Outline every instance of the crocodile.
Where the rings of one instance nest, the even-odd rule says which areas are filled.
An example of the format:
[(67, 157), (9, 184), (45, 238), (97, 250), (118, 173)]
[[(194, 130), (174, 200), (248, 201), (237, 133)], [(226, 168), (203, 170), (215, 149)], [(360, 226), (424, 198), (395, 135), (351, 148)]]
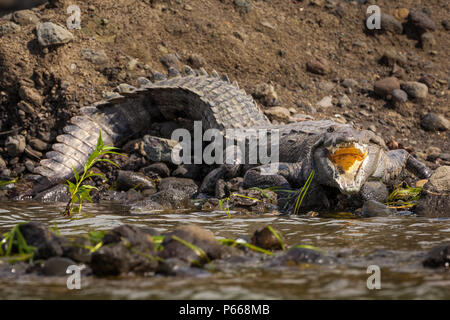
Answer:
[[(349, 125), (337, 123), (330, 120), (306, 121), (281, 125), (273, 125), (264, 114), (252, 97), (225, 75), (220, 76), (215, 70), (210, 75), (203, 69), (195, 70), (185, 65), (182, 76), (179, 72), (171, 73), (176, 75), (168, 78), (159, 72), (154, 72), (153, 82), (145, 78), (140, 78), (138, 88), (124, 83), (119, 85), (116, 92), (107, 94), (105, 100), (81, 108), (78, 115), (71, 118), (69, 123), (63, 128), (64, 134), (58, 136), (51, 150), (35, 169), (35, 174), (32, 178), (33, 188), (24, 195), (33, 195), (73, 177), (73, 167), (81, 173), (84, 164), (95, 147), (100, 129), (105, 144), (119, 145), (144, 130), (159, 116), (169, 120), (179, 118), (202, 121), (203, 129), (218, 129), (224, 132), (228, 129), (276, 129), (279, 133), (279, 169), (277, 173), (265, 176), (262, 171), (267, 165), (246, 166), (244, 180), (245, 187), (257, 186), (261, 187), (270, 186), (295, 187), (303, 184), (312, 170), (316, 173), (314, 185), (334, 188), (345, 194), (353, 194), (359, 192), (364, 184), (371, 179), (380, 179), (387, 183), (394, 179), (406, 168), (421, 178), (428, 178), (432, 171), (418, 161), (405, 150), (388, 150), (382, 138), (371, 131), (357, 129)], [(214, 169), (207, 175), (200, 191), (206, 191), (221, 177), (230, 172), (235, 175), (243, 165), (230, 165), (226, 164)]]

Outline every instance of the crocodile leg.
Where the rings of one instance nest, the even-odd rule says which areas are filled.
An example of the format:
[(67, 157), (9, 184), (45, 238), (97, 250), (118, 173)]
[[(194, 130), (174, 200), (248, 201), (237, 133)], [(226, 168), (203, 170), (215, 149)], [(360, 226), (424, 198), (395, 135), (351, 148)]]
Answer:
[(298, 185), (298, 182), (301, 171), (301, 163), (276, 163), (278, 170), (276, 174), (271, 175), (263, 174), (264, 171), (268, 172), (274, 164), (268, 164), (256, 167), (250, 169), (245, 173), (244, 180), (244, 187), (247, 188), (253, 187), (266, 188), (276, 186), (290, 189), (291, 185), (294, 186)]
[(406, 150), (402, 149), (398, 149), (396, 150), (392, 150), (385, 153), (383, 152), (380, 156), (379, 164), (375, 172), (372, 177), (378, 178), (382, 178), (385, 183), (398, 177), (405, 168), (407, 169), (418, 177), (423, 179), (431, 176), (432, 171), (427, 167), (409, 154)]

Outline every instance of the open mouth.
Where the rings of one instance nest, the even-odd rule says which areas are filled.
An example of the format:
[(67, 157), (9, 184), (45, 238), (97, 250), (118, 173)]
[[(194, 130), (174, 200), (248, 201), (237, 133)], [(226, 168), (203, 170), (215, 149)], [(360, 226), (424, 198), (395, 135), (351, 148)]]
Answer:
[(327, 148), (328, 152), (328, 158), (334, 165), (338, 169), (340, 173), (351, 173), (357, 171), (368, 153), (365, 147), (357, 143), (342, 143), (336, 146)]

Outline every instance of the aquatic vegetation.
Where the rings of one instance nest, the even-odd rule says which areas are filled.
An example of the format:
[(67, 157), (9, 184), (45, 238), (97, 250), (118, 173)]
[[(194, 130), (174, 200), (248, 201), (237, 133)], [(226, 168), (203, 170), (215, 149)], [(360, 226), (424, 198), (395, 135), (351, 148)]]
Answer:
[(95, 176), (105, 179), (107, 178), (101, 173), (95, 173), (89, 170), (98, 162), (107, 162), (119, 168), (117, 164), (111, 160), (101, 158), (105, 155), (112, 154), (124, 156), (124, 154), (115, 152), (118, 148), (108, 145), (104, 145), (101, 134), (101, 130), (100, 129), (96, 147), (96, 148), (89, 157), (87, 161), (84, 165), (83, 173), (80, 177), (80, 175), (75, 168), (73, 168), (75, 180), (75, 184), (67, 180), (67, 184), (71, 197), (64, 211), (64, 215), (71, 216), (75, 203), (79, 203), (78, 210), (79, 214), (81, 211), (83, 202), (86, 200), (92, 203), (92, 199), (90, 193), (93, 189), (98, 190), (94, 185), (83, 184), (86, 180)]
[(307, 192), (309, 188), (313, 178), (314, 178), (315, 172), (316, 171), (312, 170), (307, 180), (300, 191), (297, 197), (296, 203), (294, 209), (294, 214), (299, 214), (300, 207)]
[(269, 255), (270, 255), (274, 254), (272, 252), (267, 250), (251, 244), (241, 239), (236, 240), (234, 239), (219, 239), (219, 242), (223, 245), (227, 245), (232, 247), (239, 246), (243, 246), (255, 251)]
[[(3, 234), (3, 238), (0, 242), (0, 257), (6, 257), (9, 263), (21, 261), (32, 261), (34, 254), (37, 249), (35, 247), (28, 245), (20, 230), (20, 226), (24, 223), (19, 223), (8, 232)], [(6, 246), (6, 251), (4, 250), (4, 246)]]
[(401, 209), (404, 208), (410, 208), (416, 205), (416, 204), (419, 199), (422, 188), (420, 187), (416, 187), (414, 188), (407, 185), (404, 187), (400, 186), (396, 186), (389, 196), (387, 203), (384, 203), (391, 208)]
[(278, 241), (279, 242), (282, 249), (283, 250), (285, 250), (286, 249), (284, 243), (280, 234), (276, 231), (269, 225), (268, 227), (267, 225), (267, 228), (274, 236)]
[[(196, 253), (196, 254), (201, 260), (202, 261), (210, 262), (210, 260), (208, 256), (203, 249), (189, 242), (182, 239), (175, 235), (173, 235), (172, 238), (173, 240), (177, 241), (191, 249), (192, 251)], [(200, 265), (199, 261), (194, 260), (189, 262), (193, 265)]]

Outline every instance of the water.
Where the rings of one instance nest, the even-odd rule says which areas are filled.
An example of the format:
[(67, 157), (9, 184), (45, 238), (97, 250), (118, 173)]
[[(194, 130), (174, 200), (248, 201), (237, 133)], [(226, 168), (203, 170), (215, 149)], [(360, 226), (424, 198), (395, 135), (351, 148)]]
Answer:
[[(218, 264), (214, 273), (208, 277), (145, 277), (141, 276), (103, 279), (90, 277), (82, 279), (82, 290), (67, 290), (65, 278), (47, 278), (29, 275), (9, 278), (0, 278), (0, 299), (168, 299), (364, 299), (450, 299), (450, 272), (442, 269), (435, 270), (422, 267), (421, 262), (431, 247), (450, 241), (450, 219), (431, 219), (403, 216), (362, 219), (332, 219), (266, 215), (234, 214), (229, 219), (224, 212), (193, 212), (181, 211), (175, 212), (131, 214), (123, 207), (105, 204), (87, 205), (82, 214), (73, 220), (60, 215), (64, 204), (50, 204), (10, 202), (0, 204), (0, 233), (6, 232), (18, 222), (31, 220), (40, 221), (50, 227), (56, 224), (62, 235), (82, 234), (92, 230), (108, 230), (124, 223), (151, 227), (163, 232), (185, 224), (196, 224), (212, 231), (218, 238), (236, 238), (242, 235), (250, 235), (256, 230), (269, 224), (282, 232), (288, 245), (303, 244), (316, 246), (339, 258), (337, 265), (308, 265), (279, 269), (267, 269), (257, 265), (238, 267), (226, 266)], [(381, 269), (381, 290), (368, 290), (366, 284), (368, 276), (366, 272), (369, 265), (378, 265)]]

